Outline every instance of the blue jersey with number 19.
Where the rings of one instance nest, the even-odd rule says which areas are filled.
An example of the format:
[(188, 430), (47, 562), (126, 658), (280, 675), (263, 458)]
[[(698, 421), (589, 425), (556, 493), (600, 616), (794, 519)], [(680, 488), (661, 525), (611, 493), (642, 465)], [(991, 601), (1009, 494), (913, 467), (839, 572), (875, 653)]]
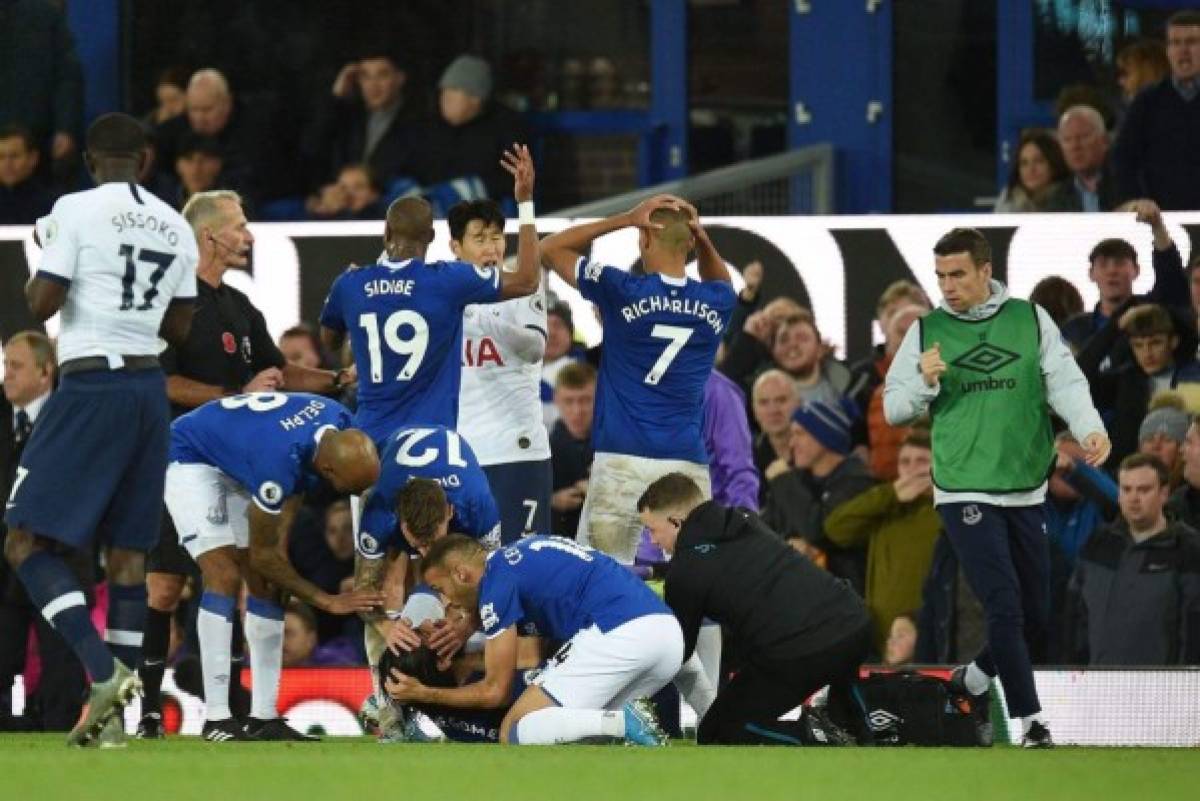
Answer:
[(288, 497), (311, 489), (320, 482), (312, 462), (321, 433), (330, 428), (342, 430), (350, 427), (350, 411), (340, 404), (322, 396), (302, 393), (249, 393), (211, 401), (176, 419), (171, 428), (169, 461), (187, 464), (205, 464), (216, 468), (242, 485), (262, 510), (275, 515)]
[(519, 623), (532, 623), (539, 635), (556, 641), (565, 642), (578, 632), (594, 625), (604, 633), (637, 618), (653, 614), (670, 614), (668, 607), (641, 579), (607, 555), (568, 539), (535, 535), (526, 537), (488, 555), (479, 590), (479, 612), (484, 633), (490, 638)]
[(705, 384), (714, 364), (716, 351), (737, 299), (729, 282), (679, 279), (655, 273), (637, 275), (581, 258), (576, 266), (577, 285), (583, 297), (595, 303), (601, 312), (604, 339), (594, 412), (593, 443), (595, 451), (659, 459), (676, 459), (707, 464), (702, 433), (702, 401)]
[(384, 259), (375, 265), (349, 269), (335, 280), (320, 317), (321, 325), (335, 331), (349, 333), (358, 374), (356, 425), (374, 439), (381, 451), (386, 438), (400, 426), (422, 424), (456, 428), (460, 389), (463, 311), (468, 304), (497, 302), (500, 298), (500, 275), (496, 269), (478, 267), (462, 262), (425, 262), (415, 259), (393, 262)]

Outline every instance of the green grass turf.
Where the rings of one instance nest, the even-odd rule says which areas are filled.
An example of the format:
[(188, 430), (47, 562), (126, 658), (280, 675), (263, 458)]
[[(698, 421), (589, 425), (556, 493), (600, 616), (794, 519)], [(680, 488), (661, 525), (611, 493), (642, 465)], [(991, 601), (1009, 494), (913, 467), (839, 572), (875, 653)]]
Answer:
[(988, 750), (912, 749), (699, 748), (684, 744), (662, 749), (640, 749), (611, 746), (516, 747), (452, 745), (380, 745), (367, 738), (336, 738), (317, 744), (204, 743), (196, 738), (172, 738), (164, 742), (133, 742), (123, 751), (67, 751), (59, 735), (0, 735), (0, 799), (55, 801), (61, 799), (203, 801), (304, 801), (441, 799), (548, 801), (704, 799), (845, 799), (985, 801), (999, 799), (1070, 801), (1074, 799), (1135, 801), (1196, 799), (1200, 780), (1200, 750), (1062, 749), (1035, 752), (1006, 747)]

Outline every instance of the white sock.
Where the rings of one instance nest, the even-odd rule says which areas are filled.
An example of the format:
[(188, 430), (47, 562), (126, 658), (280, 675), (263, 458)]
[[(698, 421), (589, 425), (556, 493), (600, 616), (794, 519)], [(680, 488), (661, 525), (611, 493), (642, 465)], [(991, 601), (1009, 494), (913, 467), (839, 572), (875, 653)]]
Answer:
[(973, 695), (980, 695), (987, 691), (990, 687), (991, 677), (985, 673), (973, 662), (967, 666), (964, 679), (964, 683), (968, 692)]
[(1045, 726), (1045, 720), (1041, 712), (1022, 718), (1023, 733), (1028, 733), (1033, 723), (1038, 722)]
[(695, 646), (695, 652), (703, 666), (710, 685), (714, 688), (719, 687), (720, 675), (720, 667), (722, 648), (721, 629), (719, 624), (707, 621), (700, 626)]
[(696, 652), (684, 663), (674, 680), (674, 684), (686, 701), (692, 708), (698, 719), (702, 719), (715, 699), (716, 695), (716, 689), (710, 682), (701, 660)]
[(281, 609), (269, 605), (280, 614), (277, 620), (273, 613), (266, 617), (248, 610), (245, 619), (245, 630), (250, 650), (252, 693), (251, 716), (261, 720), (278, 718), (277, 701), (282, 665), (282, 648), (284, 636), (284, 623)]
[(231, 717), (229, 702), (229, 686), (231, 667), (231, 653), (232, 623), (230, 619), (201, 607), (197, 617), (197, 632), (199, 641), (206, 709), (206, 721), (215, 721)]
[(567, 709), (555, 706), (536, 710), (523, 717), (515, 726), (512, 742), (529, 745), (549, 745), (576, 742), (584, 738), (602, 736), (623, 737), (625, 733), (624, 712), (618, 711)]

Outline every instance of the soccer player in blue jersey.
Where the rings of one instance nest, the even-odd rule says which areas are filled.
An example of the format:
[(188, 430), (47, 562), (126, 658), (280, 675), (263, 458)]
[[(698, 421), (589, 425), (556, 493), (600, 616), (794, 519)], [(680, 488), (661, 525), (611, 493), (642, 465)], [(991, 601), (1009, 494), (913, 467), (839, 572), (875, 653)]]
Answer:
[[(291, 729), (278, 714), (276, 705), (282, 656), (284, 618), (277, 593), (284, 589), (309, 604), (338, 615), (366, 611), (381, 605), (382, 593), (358, 590), (333, 597), (298, 575), (280, 548), (303, 494), (324, 479), (339, 493), (360, 493), (373, 484), (380, 473), (376, 448), (367, 434), (350, 428), (351, 413), (335, 401), (311, 394), (249, 393), (212, 401), (177, 419), (171, 429), (170, 462), (166, 472), (165, 500), (182, 545), (201, 566), (205, 583), (197, 622), (206, 704), (203, 738), (215, 742), (249, 739), (310, 739)], [(249, 589), (244, 626), (251, 653), (252, 711), (245, 727), (232, 716), (227, 702), (232, 621), (243, 578)]]
[[(568, 228), (541, 241), (541, 260), (600, 309), (604, 335), (595, 406), (593, 440), (595, 454), (578, 534), (579, 542), (593, 545), (627, 566), (633, 564), (641, 528), (635, 504), (644, 487), (665, 473), (679, 471), (694, 479), (709, 494), (710, 482), (702, 430), (704, 388), (736, 299), (726, 265), (701, 226), (694, 208), (679, 198), (663, 194), (646, 201), (627, 213)], [(629, 227), (637, 228), (644, 276), (593, 262), (582, 254), (595, 238)], [(685, 272), (688, 254), (695, 247), (701, 281), (690, 279)]]
[(573, 742), (592, 737), (625, 738), (628, 742), (646, 745), (662, 744), (662, 732), (640, 707), (623, 708), (626, 702), (653, 694), (673, 679), (681, 668), (684, 642), (679, 624), (662, 601), (635, 576), (605, 554), (560, 537), (530, 536), (492, 553), (468, 537), (449, 535), (433, 543), (422, 561), (423, 578), (449, 604), (474, 613), (486, 637), (483, 678), (460, 687), (428, 687), (407, 676), (394, 677), (387, 690), (398, 701), (466, 709), (496, 708), (508, 701), (518, 657), (518, 632), (530, 626), (546, 639), (565, 643), (535, 682), (517, 699), (500, 724), (500, 740), (507, 743), (546, 744)]
[(384, 439), (402, 425), (424, 424), (457, 428), (461, 365), (463, 312), (466, 306), (529, 295), (539, 287), (538, 247), (532, 199), (534, 167), (527, 147), (514, 145), (501, 162), (514, 177), (514, 194), (521, 205), (517, 272), (507, 272), (497, 267), (479, 267), (463, 262), (425, 262), (425, 253), (434, 236), (432, 208), (421, 198), (400, 198), (389, 207), (384, 233), (385, 255), (377, 264), (348, 269), (334, 282), (320, 317), (323, 343), (336, 352), (348, 334), (351, 340), (359, 382), (355, 425), (369, 434), (381, 449)]
[[(85, 161), (98, 186), (59, 198), (51, 213), (37, 222), (35, 238), (43, 248), (41, 265), (25, 289), (32, 315), (43, 321), (61, 311), (58, 350), (61, 385), (47, 403), (22, 456), (6, 506), (5, 555), (31, 599), (78, 656), (92, 680), (85, 713), (68, 736), (68, 745), (123, 744), (120, 710), (141, 687), (134, 672), (140, 651), (146, 603), (144, 552), (153, 546), (161, 513), (170, 414), (163, 375), (158, 362), (159, 336), (178, 346), (186, 342), (196, 293), (197, 242), (180, 214), (136, 183), (145, 155), (145, 135), (138, 121), (118, 113), (100, 116), (87, 130)], [(90, 548), (99, 531), (105, 533), (110, 601), (105, 644), (93, 626), (82, 589), (60, 554), (62, 548)]]

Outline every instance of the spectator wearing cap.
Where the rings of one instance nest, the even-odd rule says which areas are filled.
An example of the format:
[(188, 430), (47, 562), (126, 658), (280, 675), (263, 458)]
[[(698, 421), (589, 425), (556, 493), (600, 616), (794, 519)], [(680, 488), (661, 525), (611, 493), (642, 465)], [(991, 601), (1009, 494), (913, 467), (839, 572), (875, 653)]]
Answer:
[(1167, 468), (1153, 456), (1133, 454), (1121, 462), (1118, 477), (1121, 518), (1113, 524), (1097, 531), (1081, 551), (1069, 588), (1067, 612), (1067, 654), (1071, 664), (1102, 666), (1161, 666), (1200, 663), (1200, 534), (1184, 523), (1168, 519), (1163, 510), (1168, 498)]
[(1132, 364), (1112, 372), (1101, 372), (1100, 367), (1105, 355), (1104, 344), (1112, 339), (1113, 325), (1106, 326), (1103, 340), (1099, 335), (1078, 355), (1078, 362), (1089, 382), (1095, 404), (1106, 419), (1113, 445), (1109, 465), (1113, 468), (1126, 456), (1138, 450), (1139, 429), (1148, 410), (1151, 398), (1159, 392), (1200, 382), (1200, 364), (1191, 359), (1177, 361), (1176, 354), (1180, 339), (1177, 324), (1164, 307), (1148, 303), (1123, 313), (1116, 326), (1127, 338), (1134, 357)]
[(1200, 10), (1177, 12), (1168, 19), (1166, 52), (1170, 70), (1169, 77), (1141, 91), (1130, 105), (1114, 149), (1114, 160), (1121, 189), (1129, 197), (1149, 197), (1165, 210), (1187, 210), (1200, 208), (1200, 107)]
[(790, 440), (792, 468), (771, 480), (768, 501), (762, 515), (769, 527), (784, 536), (795, 548), (835, 574), (850, 581), (861, 596), (864, 592), (866, 556), (865, 547), (842, 549), (830, 542), (825, 533), (825, 521), (833, 509), (871, 487), (875, 483), (865, 463), (852, 452), (851, 431), (857, 416), (857, 409), (850, 399), (840, 398), (833, 403), (817, 400), (808, 402), (793, 414)]
[(1140, 425), (1138, 433), (1138, 452), (1156, 457), (1167, 467), (1169, 478), (1169, 486), (1173, 492), (1183, 482), (1183, 444), (1192, 419), (1185, 409), (1182, 397), (1173, 392), (1163, 392), (1153, 398), (1150, 405), (1150, 410)]
[(178, 148), (175, 163), (176, 182), (171, 196), (164, 198), (178, 210), (182, 210), (191, 197), (200, 193), (216, 189), (222, 185), (221, 175), (224, 161), (220, 146), (215, 139), (188, 132), (182, 139)]
[(519, 115), (491, 99), (493, 84), (492, 71), (487, 62), (475, 56), (461, 55), (446, 68), (439, 81), (438, 113), (426, 129), (419, 151), (418, 168), (422, 183), (434, 204), (446, 207), (454, 201), (479, 197), (504, 198), (511, 193), (511, 178), (500, 165), (499, 155), (514, 142), (529, 141), (525, 121)]
[(366, 51), (362, 58), (344, 65), (334, 80), (330, 93), (321, 104), (303, 139), (302, 148), (314, 171), (310, 178), (310, 187), (319, 198), (326, 188), (337, 185), (339, 176), (348, 165), (365, 165), (385, 188), (398, 179), (412, 177), (415, 172), (415, 156), (420, 120), (414, 106), (406, 100), (407, 72), (391, 52), (381, 49)]
[(909, 610), (920, 607), (923, 581), (928, 573), (935, 543), (942, 529), (941, 520), (933, 505), (930, 435), (927, 428), (911, 428), (899, 449), (897, 479), (870, 488), (832, 509), (825, 521), (824, 531), (830, 541), (843, 548), (867, 548), (865, 600), (871, 616), (876, 654), (884, 655), (893, 622)]
[[(1106, 324), (1119, 319), (1122, 312), (1137, 303), (1156, 303), (1185, 312), (1188, 305), (1187, 279), (1181, 256), (1166, 227), (1161, 213), (1153, 201), (1142, 201), (1127, 203), (1126, 210), (1135, 212), (1137, 220), (1151, 227), (1153, 240), (1152, 261), (1154, 283), (1149, 293), (1143, 296), (1134, 296), (1133, 285), (1140, 272), (1137, 252), (1128, 241), (1116, 238), (1101, 240), (1089, 254), (1089, 278), (1097, 287), (1099, 300), (1093, 310), (1070, 319), (1062, 327), (1062, 334), (1077, 353), (1091, 344), (1091, 340), (1100, 337)], [(1101, 337), (1104, 345), (1092, 345), (1112, 350), (1105, 353), (1100, 369), (1111, 372), (1132, 361), (1128, 346), (1115, 328)], [(1194, 350), (1195, 326), (1191, 324), (1189, 336)]]
[(35, 174), (40, 156), (33, 134), (23, 126), (8, 124), (0, 127), (0, 225), (19, 225), (32, 224), (40, 217), (49, 213), (53, 204), (53, 194)]

